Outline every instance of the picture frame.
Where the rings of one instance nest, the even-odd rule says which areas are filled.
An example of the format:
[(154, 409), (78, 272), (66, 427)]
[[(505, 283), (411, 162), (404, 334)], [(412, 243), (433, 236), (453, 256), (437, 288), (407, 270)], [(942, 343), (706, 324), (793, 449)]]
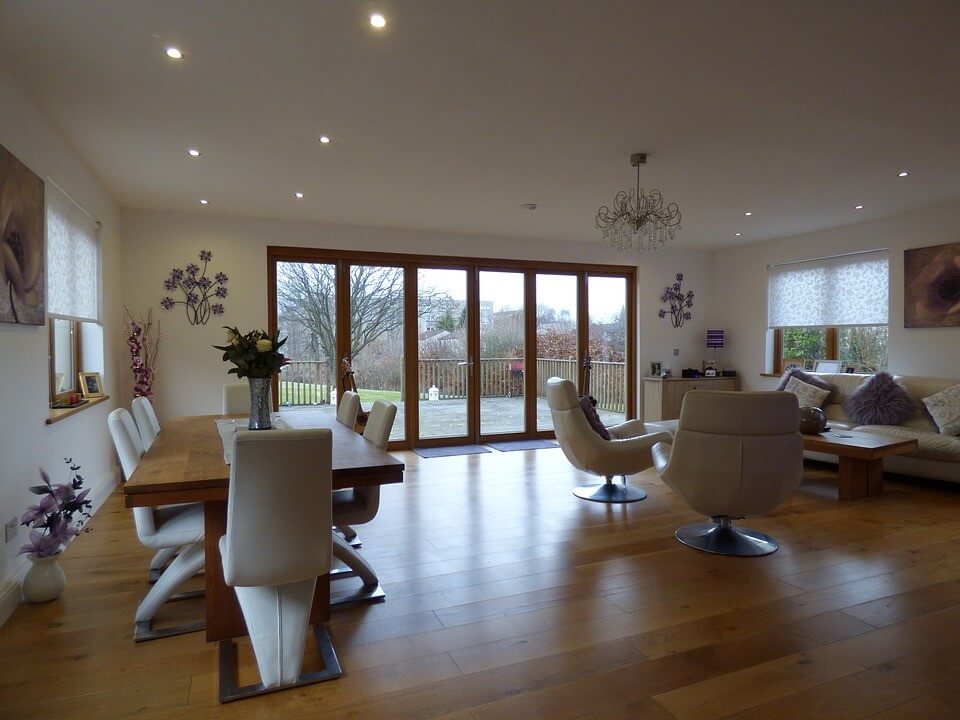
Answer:
[(858, 364), (845, 364), (842, 369), (842, 372), (846, 374), (856, 374), (860, 373), (860, 368)]
[(718, 371), (714, 368), (707, 368), (704, 372), (704, 377), (717, 377), (718, 373)]
[(84, 398), (95, 398), (104, 396), (102, 378), (99, 372), (82, 372), (78, 374), (81, 391)]
[(814, 361), (813, 371), (819, 373), (841, 373), (841, 362), (837, 360), (818, 359)]
[(782, 362), (783, 371), (794, 369), (805, 370), (805, 358), (785, 358)]
[(662, 373), (662, 362), (650, 362), (650, 377), (660, 377)]

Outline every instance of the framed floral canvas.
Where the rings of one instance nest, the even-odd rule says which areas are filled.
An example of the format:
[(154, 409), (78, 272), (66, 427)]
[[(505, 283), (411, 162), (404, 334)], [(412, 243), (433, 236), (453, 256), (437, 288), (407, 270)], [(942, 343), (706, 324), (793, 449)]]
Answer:
[(45, 252), (44, 229), (44, 182), (1, 145), (0, 146), (0, 322), (40, 325), (45, 324)]
[(949, 244), (904, 250), (904, 326), (908, 328), (943, 327), (960, 327), (960, 242)]

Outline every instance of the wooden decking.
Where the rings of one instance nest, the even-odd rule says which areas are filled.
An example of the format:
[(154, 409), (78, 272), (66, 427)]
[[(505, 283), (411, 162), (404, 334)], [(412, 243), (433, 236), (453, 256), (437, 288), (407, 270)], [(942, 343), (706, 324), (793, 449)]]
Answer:
[[(217, 704), (215, 648), (197, 634), (133, 645), (132, 611), (144, 592), (149, 552), (136, 542), (131, 516), (115, 493), (63, 560), (69, 583), (63, 599), (44, 606), (22, 606), (0, 631), (0, 718), (373, 718), (488, 720), (496, 718), (707, 720), (960, 718), (960, 488), (887, 479), (883, 496), (837, 504), (835, 468), (811, 465), (804, 486), (776, 513), (747, 523), (778, 538), (782, 550), (762, 559), (720, 558), (679, 546), (671, 532), (697, 517), (650, 472), (631, 480), (650, 494), (643, 503), (613, 508), (577, 500), (569, 490), (584, 479), (571, 469), (558, 449), (433, 459), (398, 453), (407, 464), (406, 483), (384, 488), (381, 515), (359, 531), (388, 591), (386, 604), (335, 611), (330, 627), (346, 675), (337, 681), (221, 706)], [(200, 611), (182, 603), (170, 606), (171, 617)], [(253, 678), (249, 650), (245, 648), (243, 682)]]

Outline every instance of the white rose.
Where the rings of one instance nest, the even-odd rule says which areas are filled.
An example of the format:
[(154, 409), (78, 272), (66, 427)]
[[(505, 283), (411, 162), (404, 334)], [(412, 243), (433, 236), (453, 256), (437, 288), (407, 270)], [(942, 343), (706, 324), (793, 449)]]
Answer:
[(226, 344), (237, 345), (239, 341), (238, 335), (232, 330), (227, 330), (226, 335)]
[(256, 345), (257, 351), (263, 353), (272, 350), (273, 346), (271, 340), (265, 338), (257, 341)]

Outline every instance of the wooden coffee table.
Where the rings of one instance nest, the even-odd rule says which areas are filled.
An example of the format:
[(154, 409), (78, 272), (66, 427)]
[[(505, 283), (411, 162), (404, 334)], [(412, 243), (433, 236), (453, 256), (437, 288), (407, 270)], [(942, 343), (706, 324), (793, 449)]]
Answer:
[(904, 454), (917, 450), (918, 444), (916, 439), (902, 438), (844, 430), (831, 430), (815, 435), (803, 435), (803, 450), (837, 455), (839, 459), (839, 499), (852, 500), (883, 493), (883, 457)]

